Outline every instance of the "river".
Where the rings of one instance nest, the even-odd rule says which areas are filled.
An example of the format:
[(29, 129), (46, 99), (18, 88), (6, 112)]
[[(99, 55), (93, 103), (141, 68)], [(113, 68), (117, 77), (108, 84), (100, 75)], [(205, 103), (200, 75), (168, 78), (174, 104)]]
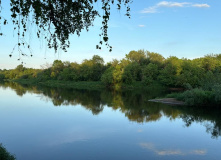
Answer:
[(14, 83), (1, 83), (0, 88), (0, 141), (10, 153), (14, 154), (18, 160), (119, 160), (177, 160), (219, 160), (221, 156), (220, 147), (221, 149), (221, 111), (217, 109), (199, 108), (193, 108), (182, 106), (172, 106), (147, 101), (161, 95), (154, 88), (148, 91), (131, 91), (85, 90), (79, 90), (59, 88), (52, 88), (36, 86), (24, 86)]

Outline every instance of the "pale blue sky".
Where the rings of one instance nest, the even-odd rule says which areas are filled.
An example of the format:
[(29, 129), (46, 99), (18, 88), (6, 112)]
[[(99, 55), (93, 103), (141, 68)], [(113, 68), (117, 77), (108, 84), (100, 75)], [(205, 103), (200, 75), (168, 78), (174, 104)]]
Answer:
[[(120, 12), (116, 10), (114, 5), (111, 14), (109, 25), (109, 42), (113, 47), (113, 51), (109, 53), (105, 46), (103, 46), (102, 50), (96, 50), (96, 46), (100, 39), (99, 37), (101, 20), (97, 19), (94, 23), (94, 27), (90, 28), (89, 32), (82, 32), (81, 36), (72, 35), (70, 39), (71, 45), (67, 52), (60, 51), (54, 54), (54, 50), (47, 49), (45, 41), (43, 42), (35, 37), (35, 27), (31, 28), (28, 34), (32, 36), (30, 39), (27, 35), (27, 42), (30, 42), (33, 52), (33, 57), (22, 57), (26, 67), (40, 68), (40, 65), (47, 63), (52, 63), (55, 59), (59, 59), (63, 61), (76, 61), (81, 63), (83, 59), (89, 59), (96, 54), (101, 56), (107, 62), (115, 58), (118, 59), (122, 59), (129, 51), (134, 50), (142, 49), (162, 54), (165, 57), (172, 56), (183, 57), (192, 59), (193, 58), (201, 57), (207, 54), (214, 53), (214, 54), (221, 53), (221, 23), (220, 19), (221, 15), (221, 0), (183, 0), (169, 1), (147, 0), (135, 0), (131, 5), (131, 19), (127, 18), (123, 8)], [(13, 26), (9, 23), (6, 27), (2, 27), (2, 31), (7, 35), (0, 37), (1, 50), (0, 67), (2, 69), (14, 68), (21, 63), (18, 59), (19, 55), (16, 49), (11, 59), (9, 55), (17, 41), (17, 37), (13, 35)], [(4, 0), (3, 5), (5, 13), (5, 17), (9, 17), (10, 13), (6, 11), (9, 6), (5, 3), (9, 3)], [(98, 3), (97, 8), (101, 7)]]

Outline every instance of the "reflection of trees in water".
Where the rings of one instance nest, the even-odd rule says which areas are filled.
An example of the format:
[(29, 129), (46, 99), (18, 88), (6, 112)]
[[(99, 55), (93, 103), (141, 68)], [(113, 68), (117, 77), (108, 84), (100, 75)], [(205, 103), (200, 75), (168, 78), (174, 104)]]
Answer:
[(0, 87), (4, 89), (10, 88), (11, 89), (15, 91), (17, 95), (21, 97), (28, 92), (29, 93), (34, 93), (32, 92), (39, 94), (40, 90), (36, 87), (38, 86), (36, 86), (20, 85), (20, 84), (12, 82), (0, 82)]
[(214, 109), (210, 108), (198, 108), (194, 109), (189, 109), (180, 116), (183, 120), (184, 121), (186, 126), (189, 127), (193, 122), (200, 123), (206, 127), (206, 132), (211, 134), (213, 138), (215, 138), (221, 136), (221, 119), (220, 114), (221, 116), (221, 110), (218, 108)]
[(92, 91), (78, 90), (68, 89), (54, 88), (42, 87), (41, 90), (43, 91), (42, 93), (45, 97), (50, 98), (52, 102), (55, 106), (70, 105), (80, 105), (87, 109), (88, 110), (92, 111), (93, 114), (99, 114), (103, 109), (104, 104), (102, 103), (100, 93), (97, 91)]
[(181, 117), (187, 127), (191, 125), (194, 122), (200, 123), (206, 127), (206, 131), (212, 135), (212, 137), (216, 137), (221, 136), (221, 124), (220, 111), (216, 109), (197, 108), (181, 107), (169, 106), (158, 103), (148, 102), (148, 100), (160, 95), (160, 90), (156, 88), (151, 89), (148, 91), (114, 91), (104, 90), (100, 91), (96, 90), (77, 90), (71, 89), (53, 88), (38, 86), (22, 86), (16, 83), (6, 83), (0, 85), (3, 89), (9, 87), (12, 89), (20, 96), (26, 93), (36, 93), (40, 95), (40, 97), (46, 101), (51, 101), (56, 106), (80, 105), (91, 112), (96, 115), (102, 112), (105, 106), (110, 107), (115, 110), (120, 110), (130, 121), (134, 121), (139, 123), (143, 123), (160, 120), (161, 116), (165, 116), (172, 120)]

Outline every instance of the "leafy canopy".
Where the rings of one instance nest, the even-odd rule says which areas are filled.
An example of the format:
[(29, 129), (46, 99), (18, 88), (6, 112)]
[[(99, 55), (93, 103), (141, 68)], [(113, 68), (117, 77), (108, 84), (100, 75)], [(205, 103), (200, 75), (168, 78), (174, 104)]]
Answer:
[[(95, 47), (100, 50), (103, 42), (110, 50), (111, 52), (112, 48), (108, 42), (108, 23), (110, 16), (111, 6), (116, 5), (117, 9), (120, 10), (122, 6), (126, 6), (126, 16), (130, 17), (130, 4), (133, 0), (10, 0), (11, 12), (11, 19), (14, 25), (14, 29), (18, 31), (18, 46), (22, 45), (26, 45), (22, 39), (27, 31), (27, 27), (29, 23), (37, 25), (37, 34), (38, 38), (43, 38), (47, 40), (49, 48), (54, 48), (55, 52), (59, 47), (65, 51), (70, 45), (69, 36), (72, 34), (76, 34), (80, 36), (81, 31), (85, 29), (88, 31), (90, 26), (93, 26), (93, 23), (96, 17), (102, 17), (101, 32), (99, 35), (101, 38), (100, 44)], [(3, 23), (5, 25), (9, 22), (0, 14), (1, 22), (0, 27)], [(101, 4), (101, 9), (95, 9), (94, 7), (97, 3)], [(0, 13), (1, 13), (3, 7), (0, 7)], [(102, 16), (98, 11), (102, 11)], [(1, 32), (0, 35), (4, 35)], [(0, 1), (1, 6), (1, 0)]]

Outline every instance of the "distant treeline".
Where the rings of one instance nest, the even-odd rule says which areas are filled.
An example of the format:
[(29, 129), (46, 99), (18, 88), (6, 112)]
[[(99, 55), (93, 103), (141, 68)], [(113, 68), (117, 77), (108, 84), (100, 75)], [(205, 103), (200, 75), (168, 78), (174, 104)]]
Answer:
[[(113, 87), (120, 88), (124, 84), (128, 84), (133, 85), (134, 82), (142, 82), (142, 85), (147, 86), (155, 82), (161, 83), (163, 85), (173, 87), (181, 87), (190, 89), (195, 88), (199, 89), (195, 92), (202, 96), (200, 92), (209, 91), (203, 94), (205, 102), (206, 103), (211, 101), (205, 100), (209, 97), (211, 99), (212, 94), (221, 92), (219, 88), (221, 88), (221, 54), (213, 54), (207, 55), (201, 58), (197, 58), (192, 60), (184, 58), (180, 59), (174, 56), (172, 56), (165, 58), (160, 54), (143, 50), (139, 50), (137, 51), (131, 51), (120, 61), (115, 59), (110, 62), (105, 64), (103, 58), (95, 54), (90, 60), (84, 60), (81, 64), (74, 62), (63, 62), (60, 60), (55, 60), (52, 65), (48, 65), (43, 69), (37, 69), (27, 68), (22, 65), (18, 65), (15, 69), (9, 70), (0, 70), (0, 79), (8, 79), (12, 80), (21, 79), (33, 79), (39, 82), (42, 82), (50, 80), (75, 81), (100, 81), (108, 87)], [(221, 97), (213, 97), (213, 101), (221, 101)]]

